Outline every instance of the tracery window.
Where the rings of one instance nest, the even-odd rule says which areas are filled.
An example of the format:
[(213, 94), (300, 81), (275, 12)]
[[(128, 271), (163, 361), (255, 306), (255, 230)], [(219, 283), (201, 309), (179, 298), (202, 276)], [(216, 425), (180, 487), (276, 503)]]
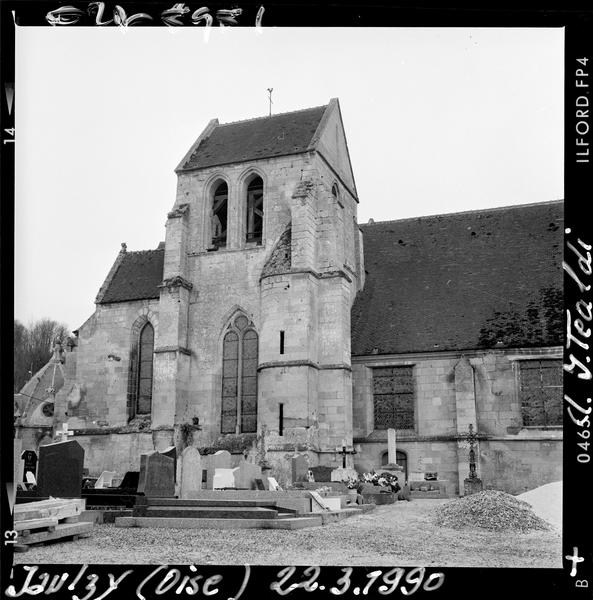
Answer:
[(240, 314), (233, 321), (223, 339), (222, 398), (222, 406), (221, 433), (249, 433), (257, 431), (257, 373), (258, 351), (258, 336), (247, 316)]
[(563, 421), (562, 403), (563, 399), (562, 364), (560, 360), (549, 360), (525, 360), (519, 361), (519, 392), (523, 425), (536, 427), (561, 426)]
[(263, 199), (263, 182), (261, 177), (255, 177), (249, 184), (247, 190), (246, 236), (246, 242), (256, 242), (261, 245), (263, 233), (263, 218), (264, 214)]
[(374, 428), (380, 430), (392, 428), (397, 429), (415, 429), (415, 401), (413, 373), (413, 366), (393, 366), (373, 368)]
[(132, 341), (130, 353), (130, 369), (128, 383), (128, 415), (130, 419), (138, 415), (146, 415), (151, 413), (153, 379), (154, 333), (154, 328), (148, 320), (144, 319), (132, 328)]
[(226, 182), (222, 182), (216, 188), (213, 195), (212, 206), (211, 229), (211, 245), (216, 248), (226, 247), (227, 241), (228, 215), (228, 186)]

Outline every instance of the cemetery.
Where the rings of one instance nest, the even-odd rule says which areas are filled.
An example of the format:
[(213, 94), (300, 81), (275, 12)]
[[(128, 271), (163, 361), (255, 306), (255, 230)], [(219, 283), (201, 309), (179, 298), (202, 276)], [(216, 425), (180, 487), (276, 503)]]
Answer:
[[(84, 465), (85, 451), (76, 440), (69, 439), (72, 434), (66, 425), (57, 428), (56, 441), (39, 447), (39, 458), (33, 450), (19, 452), (20, 439), (14, 441), (15, 456), (14, 477), (17, 482), (15, 519), (19, 533), (18, 548), (25, 551), (32, 544), (49, 542), (56, 539), (77, 539), (81, 535), (92, 534), (93, 526), (111, 523), (120, 528), (138, 527), (188, 529), (278, 529), (293, 530), (324, 525), (368, 513), (378, 505), (393, 504), (398, 500), (410, 500), (410, 490), (401, 467), (396, 464), (385, 464), (381, 473), (360, 474), (346, 466), (345, 456), (340, 467), (310, 466), (308, 455), (296, 452), (290, 457), (291, 481), (284, 490), (268, 468), (250, 462), (248, 456), (221, 450), (202, 456), (195, 446), (187, 446), (180, 452), (173, 446), (140, 454), (140, 472), (106, 471), (91, 477)], [(395, 435), (390, 444), (390, 458), (395, 458)]]
[[(365, 540), (365, 552), (372, 564), (381, 564), (383, 553), (390, 549), (391, 561), (401, 550), (399, 545), (387, 541), (380, 549), (367, 536), (378, 528), (391, 533), (389, 539), (401, 540), (403, 534), (416, 538), (425, 527), (436, 551), (460, 536), (468, 549), (474, 548), (476, 532), (484, 531), (485, 535), (523, 535), (528, 547), (544, 542), (551, 551), (560, 541), (559, 532), (532, 511), (534, 492), (523, 500), (502, 492), (478, 489), (482, 482), (476, 477), (470, 438), (467, 471), (468, 493), (462, 498), (447, 497), (447, 484), (438, 478), (438, 472), (411, 472), (407, 477), (400, 464), (389, 462), (366, 474), (342, 465), (334, 468), (321, 465), (311, 466), (306, 454), (296, 452), (290, 457), (291, 483), (281, 487), (270, 469), (251, 462), (242, 454), (231, 454), (226, 449), (202, 455), (196, 446), (187, 446), (180, 453), (175, 446), (144, 453), (140, 457), (140, 472), (105, 471), (91, 476), (84, 466), (84, 449), (69, 436), (68, 427), (57, 429), (57, 440), (40, 448), (39, 458), (35, 452), (15, 453), (15, 480), (22, 482), (16, 491), (15, 530), (19, 533), (15, 549), (35, 556), (35, 561), (55, 561), (55, 555), (45, 555), (45, 543), (71, 542), (60, 547), (60, 556), (70, 557), (72, 562), (89, 561), (89, 556), (100, 562), (131, 562), (117, 551), (121, 544), (136, 548), (139, 563), (184, 559), (197, 551), (191, 531), (199, 530), (200, 549), (210, 558), (208, 540), (212, 540), (213, 548), (226, 548), (228, 530), (242, 529), (241, 537), (232, 539), (240, 548), (236, 560), (274, 564), (267, 552), (277, 552), (269, 543), (288, 545), (295, 560), (303, 555), (298, 545), (301, 530), (330, 543), (332, 560), (317, 557), (319, 563), (351, 559), (348, 553)], [(156, 546), (143, 542), (141, 531), (158, 531), (164, 541)], [(233, 562), (231, 555), (220, 550), (213, 562)], [(394, 437), (390, 435), (390, 458), (395, 458)], [(100, 551), (94, 550), (93, 539), (100, 540)], [(277, 539), (284, 531), (295, 537)], [(516, 550), (507, 547), (509, 561)], [(252, 548), (259, 548), (258, 559), (252, 554)]]

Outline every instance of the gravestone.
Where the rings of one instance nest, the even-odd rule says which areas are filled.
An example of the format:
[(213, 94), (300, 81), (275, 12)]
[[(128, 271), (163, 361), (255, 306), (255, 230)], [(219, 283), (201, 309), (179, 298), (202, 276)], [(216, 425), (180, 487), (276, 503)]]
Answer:
[(330, 479), (331, 481), (338, 482), (346, 481), (349, 479), (358, 479), (358, 474), (356, 470), (351, 468), (344, 468), (340, 467), (335, 469), (331, 472)]
[(259, 478), (258, 477), (255, 481), (257, 490), (266, 490), (266, 488), (264, 484), (263, 479)]
[(37, 478), (37, 487), (40, 497), (51, 496), (57, 498), (80, 498), (82, 485), (84, 456), (84, 450), (77, 441), (71, 440), (44, 445), (39, 448), (39, 462)]
[(281, 491), (281, 487), (279, 485), (277, 481), (274, 477), (268, 477), (269, 490), (274, 491)]
[(235, 488), (235, 472), (238, 468), (231, 469), (229, 468), (216, 468), (215, 473), (213, 479), (213, 489)]
[(16, 485), (23, 482), (24, 468), (24, 463), (21, 457), (22, 445), (22, 439), (18, 438), (13, 440), (13, 481), (16, 490)]
[(217, 468), (230, 469), (231, 465), (231, 456), (229, 452), (225, 450), (221, 450), (213, 454), (207, 456), (205, 461), (207, 473), (206, 489), (213, 489), (213, 480)]
[(35, 476), (37, 471), (37, 466), (38, 458), (37, 453), (33, 450), (26, 450), (21, 454), (21, 458), (23, 461), (23, 474), (30, 472)]
[(112, 487), (114, 477), (116, 473), (115, 471), (103, 471), (98, 479), (95, 483), (95, 489), (102, 489)]
[(138, 488), (138, 492), (150, 497), (173, 497), (175, 489), (174, 474), (174, 460), (170, 457), (155, 451), (144, 454), (141, 455), (139, 483)]
[(174, 462), (174, 476), (176, 482), (177, 472), (177, 451), (175, 446), (170, 446), (161, 451), (160, 450), (160, 454), (172, 458)]
[(291, 459), (292, 483), (298, 482), (302, 482), (307, 481), (307, 474), (309, 470), (309, 466), (308, 457), (302, 454), (295, 454)]
[(37, 484), (37, 482), (35, 476), (29, 471), (25, 473), (25, 479), (26, 483), (30, 486), (33, 486)]
[(139, 481), (139, 471), (129, 471), (125, 473), (125, 474), (119, 486), (120, 489), (124, 489), (129, 490), (136, 492), (138, 487)]
[(327, 482), (331, 481), (331, 474), (334, 469), (332, 467), (324, 466), (317, 466), (309, 468), (313, 474), (315, 482)]
[(179, 461), (179, 492), (180, 498), (185, 499), (193, 497), (194, 493), (202, 490), (202, 460), (199, 451), (194, 447), (186, 447), (181, 453)]
[(250, 490), (255, 489), (255, 480), (262, 477), (261, 468), (257, 465), (244, 461), (239, 464), (239, 466), (234, 470), (235, 488), (240, 489), (245, 489)]

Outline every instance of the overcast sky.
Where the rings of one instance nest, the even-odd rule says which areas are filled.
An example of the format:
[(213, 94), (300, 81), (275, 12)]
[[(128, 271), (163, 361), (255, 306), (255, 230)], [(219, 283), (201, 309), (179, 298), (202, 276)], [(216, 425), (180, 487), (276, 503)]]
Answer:
[(333, 97), (339, 98), (360, 201), (359, 222), (375, 221), (551, 200), (563, 198), (563, 69), (564, 35), (563, 29), (340, 29), (211, 29), (206, 36), (204, 28), (21, 28), (17, 30), (16, 67), (16, 122), (15, 317), (25, 323), (47, 316), (76, 329), (93, 313), (95, 297), (123, 242), (132, 250), (154, 249), (165, 236), (166, 215), (175, 201), (176, 178), (173, 170), (211, 118), (226, 122), (268, 114), (267, 88), (272, 87), (275, 114), (325, 104)]

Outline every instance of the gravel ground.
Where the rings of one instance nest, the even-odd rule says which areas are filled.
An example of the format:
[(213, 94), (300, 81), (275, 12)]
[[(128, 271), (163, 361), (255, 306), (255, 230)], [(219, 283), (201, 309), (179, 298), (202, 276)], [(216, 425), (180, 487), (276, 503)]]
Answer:
[(544, 485), (517, 496), (520, 499), (529, 503), (532, 507), (535, 514), (549, 523), (559, 531), (562, 529), (562, 481)]
[(32, 546), (28, 552), (14, 555), (17, 563), (158, 564), (249, 564), (387, 566), (453, 566), (562, 568), (561, 536), (554, 530), (512, 534), (474, 529), (459, 530), (434, 526), (435, 509), (449, 500), (415, 500), (377, 507), (373, 512), (325, 526), (293, 531), (279, 530), (197, 530), (134, 528), (117, 528), (112, 525), (96, 525), (92, 535), (74, 542), (55, 543), (47, 546)]

